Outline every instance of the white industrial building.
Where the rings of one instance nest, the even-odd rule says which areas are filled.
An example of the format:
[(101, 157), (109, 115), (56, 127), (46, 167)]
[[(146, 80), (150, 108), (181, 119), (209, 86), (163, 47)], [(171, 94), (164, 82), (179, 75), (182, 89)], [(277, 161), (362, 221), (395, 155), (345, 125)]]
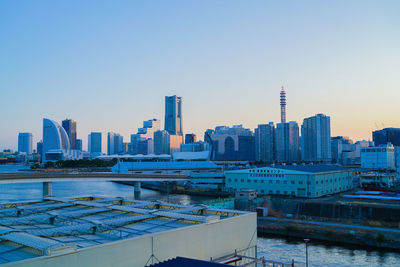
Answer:
[(203, 205), (184, 206), (161, 202), (152, 202), (117, 198), (111, 199), (91, 197), (83, 198), (65, 198), (49, 197), (41, 202), (9, 204), (0, 204), (0, 264), (6, 267), (17, 266), (31, 267), (36, 266), (52, 267), (75, 266), (119, 266), (142, 267), (179, 256), (204, 260), (214, 259), (228, 255), (243, 255), (238, 263), (243, 264), (256, 256), (257, 230), (255, 213), (209, 208)]
[(365, 147), (361, 149), (361, 167), (365, 169), (378, 169), (391, 170), (395, 170), (395, 151), (394, 147), (390, 144), (385, 146), (381, 146)]
[(246, 189), (256, 189), (258, 194), (267, 195), (281, 195), (313, 198), (349, 190), (353, 188), (352, 171), (336, 165), (283, 165), (279, 166), (272, 166), (260, 168), (246, 169), (234, 171), (225, 171), (225, 182), (226, 188), (237, 190)]

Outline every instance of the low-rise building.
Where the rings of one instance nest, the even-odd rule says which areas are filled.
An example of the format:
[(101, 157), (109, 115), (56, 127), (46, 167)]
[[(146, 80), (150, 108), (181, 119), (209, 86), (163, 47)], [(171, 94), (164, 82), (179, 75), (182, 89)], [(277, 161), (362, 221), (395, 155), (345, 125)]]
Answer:
[(353, 188), (352, 177), (352, 171), (337, 165), (282, 165), (278, 166), (272, 166), (260, 168), (246, 169), (234, 171), (225, 171), (225, 184), (227, 189), (241, 190), (242, 189), (256, 189), (258, 194), (279, 195), (314, 198), (349, 190)]
[(389, 170), (395, 170), (395, 153), (393, 145), (389, 144), (387, 145), (369, 147), (365, 147), (361, 149), (361, 167), (365, 169), (373, 169), (380, 170), (384, 169)]

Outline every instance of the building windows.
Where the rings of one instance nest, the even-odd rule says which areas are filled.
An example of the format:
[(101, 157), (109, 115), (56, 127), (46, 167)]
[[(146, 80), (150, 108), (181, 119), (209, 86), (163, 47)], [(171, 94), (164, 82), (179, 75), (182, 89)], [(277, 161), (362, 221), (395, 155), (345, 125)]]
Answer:
[(228, 182), (232, 182), (232, 180), (230, 179), (228, 179)]
[(271, 185), (273, 181), (271, 180), (269, 180), (269, 182)]
[(269, 190), (269, 194), (272, 194), (273, 191), (271, 190)]
[(303, 180), (302, 182), (300, 179), (299, 184), (303, 184)]
[(295, 184), (295, 181), (293, 180), (292, 179), (291, 184)]
[(247, 179), (247, 182), (250, 183), (252, 181), (249, 179)]
[(287, 195), (287, 191), (284, 191), (284, 195)]
[(278, 180), (276, 180), (276, 184), (280, 184), (280, 181)]
[(287, 184), (287, 180), (284, 180), (283, 183), (286, 184)]
[(276, 193), (277, 194), (279, 195), (280, 194), (280, 190), (277, 190)]
[(239, 180), (235, 179), (234, 178), (234, 182), (237, 182)]
[(261, 183), (264, 183), (264, 180), (261, 180)]
[(241, 182), (244, 182), (244, 179), (241, 179)]

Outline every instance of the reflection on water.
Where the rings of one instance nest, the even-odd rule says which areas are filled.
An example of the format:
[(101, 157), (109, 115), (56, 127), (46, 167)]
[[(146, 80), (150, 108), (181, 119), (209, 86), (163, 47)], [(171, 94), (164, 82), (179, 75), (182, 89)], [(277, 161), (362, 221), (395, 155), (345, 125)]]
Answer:
[[(59, 197), (71, 197), (90, 196), (113, 197), (122, 197), (128, 199), (134, 199), (134, 190), (133, 186), (125, 185), (112, 182), (84, 181), (80, 182), (52, 182), (52, 195)], [(42, 198), (42, 183), (20, 183), (16, 184), (0, 184), (0, 202), (24, 201), (39, 200)], [(140, 200), (161, 200), (179, 204), (187, 205), (193, 203), (199, 203), (208, 198), (194, 197), (187, 195), (168, 195), (159, 193), (159, 192), (142, 188)]]
[[(308, 244), (309, 260), (309, 267), (325, 266), (329, 267), (346, 266), (360, 266), (364, 267), (375, 266), (400, 266), (400, 254), (398, 253), (381, 251), (367, 250), (365, 248), (336, 246), (321, 242), (312, 242)], [(264, 256), (266, 259), (290, 263), (293, 258), (296, 266), (305, 266), (305, 243), (301, 240), (288, 240), (280, 238), (267, 238), (263, 237), (258, 239), (258, 256), (260, 257)]]
[[(330, 267), (355, 266), (367, 267), (374, 266), (400, 266), (400, 254), (391, 252), (368, 250), (363, 248), (334, 246), (321, 242), (312, 242), (308, 244), (309, 254), (309, 267), (324, 266)], [(115, 197), (119, 196), (129, 199), (134, 199), (134, 187), (127, 185), (119, 184), (111, 182), (53, 182), (53, 195), (60, 197), (94, 196)], [(258, 256), (270, 260), (289, 263), (294, 259), (296, 266), (305, 266), (305, 246), (304, 242), (297, 240), (288, 240), (280, 238), (272, 238), (258, 237)], [(0, 184), (0, 202), (38, 200), (42, 198), (42, 183), (25, 183), (23, 184)], [(146, 200), (162, 200), (185, 205), (193, 203), (200, 203), (209, 198), (195, 197), (187, 195), (168, 195), (150, 190), (142, 189), (141, 199)], [(16, 171), (22, 166), (0, 166), (0, 172), (11, 172)]]

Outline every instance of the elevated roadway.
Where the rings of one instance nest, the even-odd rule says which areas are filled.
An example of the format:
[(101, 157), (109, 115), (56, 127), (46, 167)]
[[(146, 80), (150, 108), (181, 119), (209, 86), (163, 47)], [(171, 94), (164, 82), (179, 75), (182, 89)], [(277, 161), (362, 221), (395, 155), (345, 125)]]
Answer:
[(88, 172), (84, 173), (74, 172), (67, 173), (61, 172), (38, 172), (24, 173), (0, 173), (0, 184), (26, 183), (37, 182), (43, 182), (43, 197), (50, 196), (52, 195), (52, 182), (79, 181), (127, 181), (134, 182), (134, 188), (135, 198), (140, 198), (141, 182), (146, 181), (158, 182), (187, 181), (188, 177), (187, 175), (177, 174), (133, 173), (110, 173), (104, 172), (100, 173)]
[(148, 181), (156, 181), (160, 182), (169, 181), (184, 181), (188, 180), (188, 175), (176, 174), (132, 173), (106, 173), (108, 172), (96, 173), (91, 172), (83, 173), (74, 173), (52, 172), (33, 172), (31, 173), (0, 173), (0, 184), (20, 183), (37, 182), (46, 182), (69, 181), (131, 181), (135, 182)]

